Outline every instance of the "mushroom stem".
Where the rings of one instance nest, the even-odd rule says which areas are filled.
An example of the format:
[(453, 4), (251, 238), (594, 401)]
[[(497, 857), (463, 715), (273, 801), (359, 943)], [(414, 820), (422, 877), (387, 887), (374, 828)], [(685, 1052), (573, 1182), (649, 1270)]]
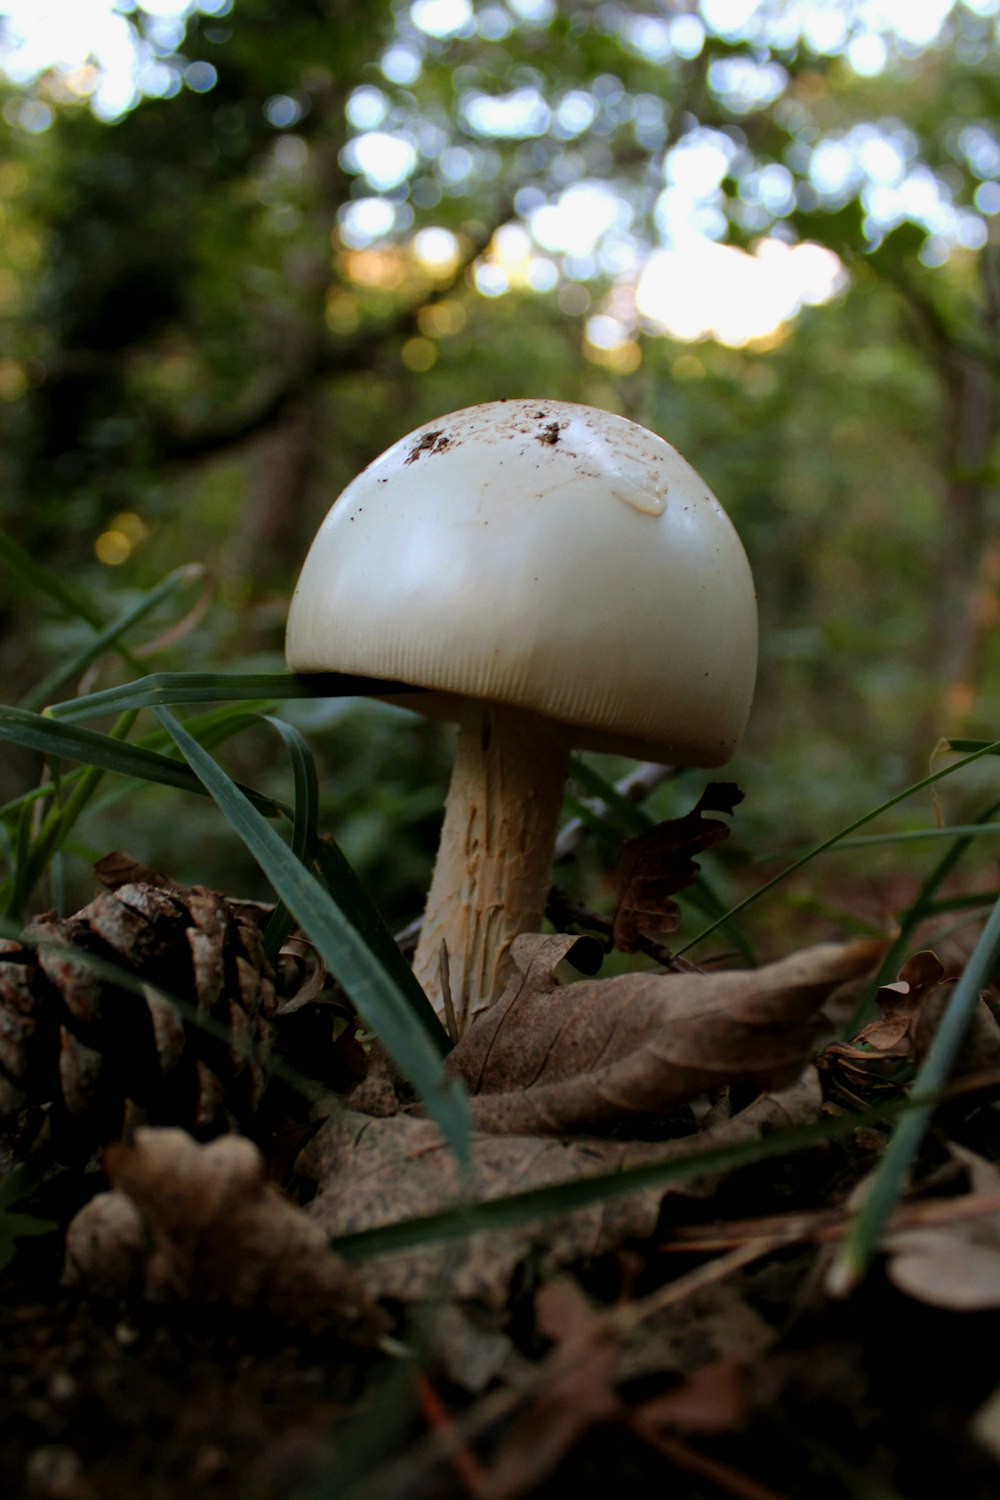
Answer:
[(458, 748), (447, 800), (439, 850), (413, 970), (440, 1015), (446, 1009), (441, 977), (443, 956), (447, 952), (447, 981), (460, 1027), (499, 997), (511, 972), (510, 947), (518, 934), (541, 929), (568, 764), (569, 743), (559, 726), (533, 713), (499, 704), (470, 701), (459, 724)]

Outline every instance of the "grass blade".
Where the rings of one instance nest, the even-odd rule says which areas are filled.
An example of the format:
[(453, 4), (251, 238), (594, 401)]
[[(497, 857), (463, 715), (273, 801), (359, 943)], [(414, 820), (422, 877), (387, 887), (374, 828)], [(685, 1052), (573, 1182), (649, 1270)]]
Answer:
[(324, 883), (353, 926), (407, 999), (414, 1011), (420, 1018), (437, 1051), (443, 1056), (450, 1050), (452, 1043), (378, 909), (360, 882), (340, 848), (331, 837), (322, 836), (318, 848), (318, 864)]
[(121, 637), (156, 608), (166, 598), (191, 582), (204, 577), (205, 570), (201, 564), (188, 564), (174, 571), (133, 606), (109, 624), (98, 630), (91, 639), (46, 677), (27, 695), (21, 699), (19, 706), (30, 709), (38, 709), (45, 705), (62, 685), (77, 677), (109, 648), (117, 645)]
[[(582, 758), (574, 755), (570, 759), (569, 776), (592, 796), (598, 798), (608, 810), (616, 814), (621, 825), (631, 834), (640, 834), (653, 826), (654, 820), (645, 809), (618, 790), (616, 786)], [(619, 828), (616, 832), (619, 840), (623, 837)]]
[(910, 1168), (929, 1125), (934, 1106), (934, 1098), (948, 1078), (984, 986), (989, 982), (1000, 956), (1000, 903), (998, 899), (961, 977), (951, 995), (929, 1051), (914, 1084), (911, 1109), (899, 1120), (862, 1206), (853, 1223), (835, 1264), (834, 1281), (838, 1291), (847, 1292), (861, 1280), (879, 1247), (884, 1229), (908, 1178)]
[(284, 901), (372, 1030), (377, 1033), (390, 1055), (414, 1085), (460, 1162), (467, 1163), (470, 1149), (470, 1116), (463, 1091), (443, 1071), (442, 1060), (421, 1020), (331, 896), (307, 870), (219, 766), (167, 710), (159, 708), (156, 713), (229, 822), (257, 860), (279, 898)]
[(52, 717), (65, 722), (142, 708), (263, 698), (280, 700), (311, 697), (384, 696), (418, 693), (424, 690), (387, 680), (336, 673), (304, 674), (280, 673), (212, 673), (165, 672), (150, 674), (132, 682), (53, 705), (47, 710)]
[[(59, 851), (96, 791), (105, 773), (93, 766), (85, 766), (74, 781), (68, 799), (62, 801), (66, 783), (58, 774), (58, 762), (50, 782), (56, 801), (46, 809), (37, 837), (20, 852), (16, 866), (12, 892), (8, 900), (6, 890), (0, 894), (7, 916), (21, 915), (36, 885)], [(125, 714), (113, 726), (110, 737), (117, 741), (126, 741), (136, 715)], [(22, 816), (28, 813), (29, 804), (24, 803)], [(62, 905), (53, 892), (54, 905)]]
[(932, 773), (917, 783), (913, 784), (846, 826), (802, 855), (704, 929), (678, 950), (678, 954), (684, 954), (724, 924), (747, 909), (793, 874), (864, 825), (918, 792), (952, 774), (987, 754), (1000, 754), (1000, 741), (987, 742), (973, 742), (977, 747), (953, 765)]
[(701, 1148), (682, 1153), (666, 1151), (662, 1160), (586, 1176), (481, 1201), (450, 1207), (416, 1218), (394, 1222), (332, 1238), (329, 1246), (345, 1259), (359, 1261), (383, 1254), (459, 1239), (473, 1233), (502, 1230), (548, 1216), (559, 1215), (650, 1188), (657, 1188), (705, 1174), (735, 1168), (805, 1150), (863, 1127), (883, 1122), (901, 1111), (899, 1105), (820, 1120), (812, 1124), (773, 1132), (763, 1137)]
[[(295, 727), (271, 716), (263, 716), (261, 721), (270, 725), (283, 739), (292, 765), (294, 790), (291, 848), (296, 858), (307, 867), (313, 863), (318, 842), (318, 812), (319, 806), (318, 783), (314, 758), (304, 738)], [(268, 922), (264, 934), (264, 947), (269, 961), (274, 963), (294, 924), (294, 918), (283, 901), (279, 901)]]
[(1000, 833), (1000, 823), (989, 822), (981, 824), (962, 824), (914, 830), (906, 830), (888, 834), (863, 836), (842, 841), (838, 847), (845, 849), (941, 838), (972, 836), (993, 833)]
[[(51, 718), (14, 707), (0, 706), (0, 739), (49, 755), (84, 763), (108, 771), (202, 795), (206, 793), (201, 781), (183, 764), (157, 752), (118, 740), (110, 736), (66, 724), (54, 722)], [(288, 814), (289, 810), (275, 800), (248, 789), (242, 789), (252, 805), (268, 816)]]
[[(265, 700), (253, 705), (253, 712), (248, 706), (236, 708), (229, 706), (197, 716), (188, 722), (188, 730), (209, 750), (258, 721), (271, 707)], [(32, 788), (0, 807), (0, 821), (18, 812), (23, 806), (52, 798), (55, 793), (55, 782), (45, 782)], [(152, 732), (139, 737), (135, 743), (141, 747), (155, 750), (171, 746), (173, 742), (165, 730), (159, 728)], [(80, 767), (62, 776), (62, 786), (67, 789), (73, 787), (86, 773), (85, 768)], [(110, 805), (129, 793), (129, 787), (125, 785), (117, 788), (101, 802), (100, 807)], [(118, 737), (117, 725), (110, 733)], [(134, 722), (135, 715), (131, 714), (129, 720)], [(47, 713), (45, 719), (51, 722)]]
[(49, 598), (68, 614), (84, 621), (97, 630), (103, 628), (105, 621), (99, 609), (81, 592), (41, 565), (4, 532), (0, 530), (0, 560), (6, 563), (17, 579)]
[(985, 827), (1000, 807), (998, 801), (986, 809), (977, 824), (969, 825), (970, 832), (956, 840), (935, 865), (922, 884), (915, 898), (901, 917), (899, 929), (842, 1033), (844, 1040), (852, 1040), (871, 1017), (874, 1007), (874, 997), (882, 986), (894, 979), (906, 957), (914, 933), (923, 921), (942, 905), (934, 900), (937, 891), (972, 844), (974, 832), (981, 827)]

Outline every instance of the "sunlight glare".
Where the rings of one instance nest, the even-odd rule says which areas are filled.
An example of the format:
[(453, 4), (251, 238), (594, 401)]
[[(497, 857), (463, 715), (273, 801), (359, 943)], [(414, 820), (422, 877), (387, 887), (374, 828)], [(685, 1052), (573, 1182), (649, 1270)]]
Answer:
[(541, 206), (529, 215), (531, 232), (536, 242), (546, 250), (581, 255), (592, 255), (601, 237), (613, 228), (627, 228), (632, 216), (630, 209), (609, 187), (596, 182), (580, 182), (566, 190), (555, 203)]
[(773, 334), (806, 304), (815, 305), (829, 300), (844, 286), (845, 276), (839, 258), (823, 247), (808, 242), (793, 247), (773, 238), (762, 241), (753, 253), (693, 237), (674, 248), (655, 251), (645, 265), (636, 289), (636, 308), (649, 330), (692, 342), (711, 337), (730, 347), (740, 347)]

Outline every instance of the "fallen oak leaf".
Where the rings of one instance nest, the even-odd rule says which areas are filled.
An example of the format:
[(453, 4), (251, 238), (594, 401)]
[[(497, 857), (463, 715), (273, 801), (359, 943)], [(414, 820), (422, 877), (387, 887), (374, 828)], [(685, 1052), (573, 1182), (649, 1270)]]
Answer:
[(704, 815), (711, 810), (731, 814), (746, 795), (734, 783), (712, 782), (706, 787), (694, 808), (684, 816), (665, 821), (622, 843), (618, 876), (618, 901), (613, 928), (613, 944), (620, 952), (638, 952), (643, 939), (672, 932), (677, 926), (682, 912), (672, 896), (694, 882), (700, 869), (693, 857), (730, 837), (727, 824)]
[(447, 1058), (447, 1070), (465, 1083), (476, 1128), (500, 1135), (554, 1135), (659, 1116), (706, 1091), (739, 1082), (754, 1082), (760, 1089), (784, 1087), (800, 1074), (815, 1040), (814, 1012), (838, 984), (872, 966), (885, 947), (878, 939), (813, 947), (757, 970), (686, 974), (636, 974), (559, 986), (554, 972), (578, 940), (559, 934), (545, 937), (524, 935), (513, 942), (512, 957), (517, 974), (500, 1000), (474, 1022)]

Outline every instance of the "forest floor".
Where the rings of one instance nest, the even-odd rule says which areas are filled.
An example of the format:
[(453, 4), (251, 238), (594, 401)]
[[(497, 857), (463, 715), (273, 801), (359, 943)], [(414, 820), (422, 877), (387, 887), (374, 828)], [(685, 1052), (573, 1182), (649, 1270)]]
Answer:
[[(210, 892), (150, 883), (132, 866), (59, 931), (78, 951), (101, 940), (137, 972), (189, 955), (174, 990), (224, 1005), (230, 1028), (272, 1016), (277, 1054), (307, 1072), (310, 1056), (327, 1055), (324, 1108), (288, 1109), (295, 1088), (249, 1117), (250, 1134), (143, 1127), (0, 1195), (0, 1494), (8, 1500), (513, 1500), (619, 1487), (698, 1500), (851, 1500), (995, 1500), (1000, 1488), (1000, 1027), (983, 1002), (910, 1178), (866, 1275), (845, 1284), (845, 1239), (965, 955), (918, 950), (876, 994), (875, 1019), (850, 1043), (847, 1021), (887, 946), (882, 940), (816, 944), (758, 969), (558, 981), (555, 970), (580, 943), (565, 932), (519, 939), (518, 971), (501, 1000), (465, 1031), (446, 1064), (467, 1088), (477, 1212), (495, 1216), (419, 1238), (410, 1229), (461, 1196), (455, 1153), (384, 1058), (361, 1047), (341, 995), (321, 996), (306, 970), (282, 984), (261, 956), (257, 915)], [(143, 1022), (149, 1079), (171, 1080), (159, 1108), (208, 1110), (217, 1086), (247, 1104), (247, 1064), (200, 1027), (171, 1029), (163, 1007), (97, 982), (64, 954), (44, 972), (33, 948), (9, 941), (0, 962), (7, 1031), (33, 1006), (34, 1036), (54, 1046), (43, 1105), (26, 1109), (54, 1153), (71, 1151), (93, 1116), (109, 1141), (108, 1091), (139, 1079)], [(87, 1011), (90, 1049), (73, 1050), (71, 1027)], [(384, 1226), (412, 1239), (373, 1245)], [(584, 1178), (588, 1198), (558, 1196)], [(106, 1085), (92, 1085), (98, 1055)]]
[[(935, 1493), (990, 1500), (1000, 1491), (999, 1284), (959, 1312), (902, 1289), (884, 1261), (848, 1299), (832, 1298), (825, 1285), (847, 1183), (867, 1165), (873, 1142), (860, 1139), (737, 1172), (709, 1199), (670, 1199), (656, 1236), (542, 1279), (523, 1266), (502, 1313), (448, 1302), (392, 1310), (389, 1337), (361, 1348), (335, 1335), (289, 1330), (272, 1318), (195, 1300), (162, 1306), (63, 1288), (58, 1237), (22, 1241), (0, 1297), (0, 1492), (10, 1500), (84, 1500), (140, 1496), (145, 1500), (308, 1500), (312, 1497), (562, 1496), (585, 1484), (642, 1486), (700, 1500), (793, 1500), (866, 1496), (915, 1500)], [(951, 1223), (950, 1267), (939, 1278), (945, 1294), (983, 1271), (962, 1258), (992, 1249), (991, 1275), (997, 1277), (997, 1222), (981, 1217)], [(953, 1193), (960, 1187), (940, 1144), (927, 1171)], [(700, 1227), (709, 1249), (684, 1246)], [(979, 1133), (993, 1111), (978, 1104)]]

